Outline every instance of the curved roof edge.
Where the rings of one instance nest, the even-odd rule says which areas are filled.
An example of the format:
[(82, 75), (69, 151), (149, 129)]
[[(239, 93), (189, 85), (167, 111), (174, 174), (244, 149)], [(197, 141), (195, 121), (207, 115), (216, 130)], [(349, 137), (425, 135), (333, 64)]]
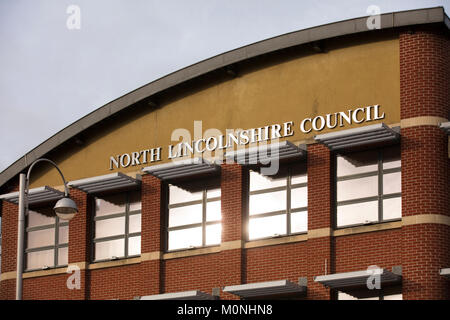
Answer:
[[(137, 102), (150, 97), (158, 93), (187, 81), (221, 68), (265, 54), (279, 50), (316, 41), (347, 35), (370, 31), (366, 25), (367, 16), (332, 23), (288, 33), (261, 41), (212, 57), (169, 74), (134, 90), (108, 103), (83, 117), (57, 133), (20, 158), (0, 173), (0, 188), (34, 161), (43, 156), (58, 146), (79, 134), (90, 127)], [(443, 23), (450, 30), (450, 20), (444, 11), (443, 7), (430, 8), (404, 11), (382, 14), (380, 19), (381, 23), (380, 30), (400, 27), (433, 23)]]

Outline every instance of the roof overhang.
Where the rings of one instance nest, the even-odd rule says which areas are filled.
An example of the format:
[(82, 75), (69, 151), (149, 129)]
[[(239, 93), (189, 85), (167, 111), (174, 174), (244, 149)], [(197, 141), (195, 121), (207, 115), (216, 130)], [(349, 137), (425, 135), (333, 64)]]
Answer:
[(361, 289), (369, 290), (367, 286), (370, 280), (369, 277), (375, 277), (379, 276), (379, 283), (381, 287), (399, 284), (402, 282), (401, 269), (397, 266), (392, 272), (386, 269), (380, 268), (376, 268), (359, 271), (317, 276), (314, 278), (314, 282), (318, 282), (329, 288), (345, 292)]
[(190, 159), (174, 161), (169, 163), (146, 167), (141, 170), (152, 175), (163, 181), (170, 181), (192, 177), (202, 175), (214, 175), (220, 173), (220, 166), (214, 163), (208, 161), (202, 158), (192, 158)]
[(442, 269), (441, 269), (439, 273), (440, 273), (440, 275), (445, 277), (449, 279), (450, 279), (450, 268), (444, 268)]
[(97, 193), (126, 188), (131, 188), (139, 186), (141, 182), (139, 179), (135, 179), (129, 176), (119, 172), (115, 173), (99, 176), (72, 181), (69, 182), (68, 185), (73, 188), (79, 189), (89, 194), (93, 194)]
[(446, 123), (441, 123), (439, 127), (447, 133), (447, 135), (450, 135), (450, 122), (444, 122)]
[(366, 145), (381, 143), (394, 142), (400, 140), (400, 127), (389, 128), (385, 123), (382, 123), (372, 125), (329, 133), (317, 135), (313, 138), (318, 142), (327, 146), (330, 150), (334, 151)]
[(62, 144), (77, 136), (87, 129), (140, 101), (149, 100), (155, 95), (204, 75), (250, 59), (284, 49), (296, 46), (342, 36), (366, 32), (376, 32), (383, 30), (416, 25), (439, 23), (450, 30), (450, 22), (442, 7), (429, 8), (381, 14), (379, 30), (370, 30), (367, 26), (367, 16), (323, 25), (285, 34), (249, 45), (215, 56), (172, 73), (139, 88), (121, 97), (110, 102), (75, 122), (51, 137), (16, 161), (0, 174), (0, 187), (30, 165), (34, 161), (40, 158)]
[(140, 300), (212, 300), (216, 299), (213, 296), (203, 292), (201, 291), (195, 290), (193, 291), (188, 291), (172, 293), (159, 294), (155, 295), (144, 296), (140, 297)]
[(245, 299), (268, 297), (282, 296), (293, 295), (298, 295), (305, 294), (307, 289), (306, 285), (302, 285), (291, 282), (288, 280), (277, 280), (279, 281), (260, 282), (256, 283), (244, 284), (240, 285), (228, 286), (224, 287), (223, 291), (226, 292), (231, 293)]
[(284, 142), (275, 143), (252, 147), (231, 152), (227, 152), (225, 156), (227, 160), (232, 160), (237, 163), (245, 166), (269, 164), (272, 160), (301, 159), (306, 156), (306, 145), (297, 146), (288, 141), (282, 141)]
[[(54, 189), (48, 186), (43, 187), (35, 188), (29, 190), (27, 200), (28, 198), (28, 204), (32, 205), (42, 203), (59, 200), (64, 197), (64, 192)], [(11, 193), (0, 195), (0, 200), (4, 200), (18, 205), (19, 199), (19, 191)]]

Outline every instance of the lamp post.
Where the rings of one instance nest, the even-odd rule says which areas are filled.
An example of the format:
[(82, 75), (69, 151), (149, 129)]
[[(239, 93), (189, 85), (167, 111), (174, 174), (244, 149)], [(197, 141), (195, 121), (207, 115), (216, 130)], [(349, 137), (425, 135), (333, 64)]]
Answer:
[(57, 169), (63, 180), (65, 192), (64, 197), (57, 202), (54, 207), (54, 211), (59, 218), (63, 220), (71, 220), (78, 211), (77, 207), (74, 201), (70, 199), (67, 184), (61, 171), (53, 161), (43, 158), (34, 161), (29, 168), (27, 174), (21, 173), (19, 177), (19, 197), (18, 228), (17, 255), (16, 293), (16, 300), (22, 300), (22, 280), (23, 266), (24, 244), (24, 234), (25, 216), (28, 211), (28, 198), (30, 175), (32, 169), (38, 162), (47, 162), (53, 165)]

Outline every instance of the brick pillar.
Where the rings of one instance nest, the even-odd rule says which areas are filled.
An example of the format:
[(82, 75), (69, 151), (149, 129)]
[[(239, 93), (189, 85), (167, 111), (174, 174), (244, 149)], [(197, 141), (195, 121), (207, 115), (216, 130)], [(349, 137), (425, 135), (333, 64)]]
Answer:
[[(222, 221), (222, 244), (220, 272), (220, 282), (222, 286), (242, 284), (245, 278), (245, 264), (244, 266), (245, 253), (240, 244), (244, 240), (243, 233), (244, 235), (243, 216), (246, 211), (246, 191), (248, 187), (248, 172), (241, 166), (237, 164), (223, 164), (221, 174), (221, 199)], [(221, 292), (221, 299), (236, 299), (236, 296)]]
[[(83, 191), (76, 189), (72, 189), (70, 192), (70, 197), (76, 202), (78, 209), (78, 213), (69, 221), (69, 242), (68, 259), (69, 265), (79, 263), (84, 263), (86, 268), (90, 261), (90, 254), (92, 246), (92, 237), (91, 233), (92, 217), (91, 207), (88, 195)], [(81, 289), (72, 289), (64, 288), (66, 294), (68, 299), (74, 299), (79, 300), (88, 299), (90, 294), (89, 281), (89, 271), (85, 269), (80, 270), (81, 280)], [(68, 273), (67, 278), (70, 276)]]
[(307, 153), (308, 175), (308, 229), (309, 237), (307, 242), (308, 258), (308, 299), (314, 299), (327, 300), (331, 299), (331, 295), (330, 290), (325, 288), (321, 283), (314, 282), (313, 278), (320, 275), (329, 274), (333, 272), (332, 268), (333, 264), (332, 260), (332, 243), (331, 234), (333, 207), (332, 199), (333, 189), (333, 176), (332, 155), (328, 148), (318, 144), (308, 145)]
[[(402, 181), (402, 213), (404, 225), (402, 231), (403, 299), (449, 299), (449, 283), (438, 273), (440, 268), (450, 266), (450, 226), (440, 223), (431, 223), (427, 216), (431, 214), (443, 217), (450, 215), (450, 173), (447, 149), (448, 137), (437, 126), (417, 120), (415, 125), (406, 126), (402, 124), (401, 135)], [(450, 87), (448, 75), (450, 74), (450, 48), (448, 35), (434, 27), (421, 27), (413, 32), (401, 32), (400, 37), (400, 63), (401, 117), (402, 123), (411, 122), (411, 118), (425, 117), (437, 119), (449, 119), (450, 103)], [(410, 217), (419, 215), (423, 218), (418, 220)], [(416, 221), (415, 224), (406, 224), (405, 221)]]
[[(160, 256), (164, 250), (164, 244), (163, 240), (165, 236), (164, 230), (165, 224), (163, 202), (162, 200), (164, 191), (162, 182), (157, 178), (151, 175), (143, 175), (142, 180), (141, 198), (142, 204), (141, 233), (141, 255), (145, 260), (141, 263), (142, 281), (141, 295), (150, 295), (163, 293), (164, 285), (162, 280), (164, 277), (163, 263)], [(149, 256), (148, 261), (146, 256)]]
[[(15, 274), (16, 270), (17, 242), (17, 232), (18, 210), (18, 205), (13, 204), (6, 201), (2, 201), (2, 226), (1, 224), (2, 232), (2, 255), (1, 266), (2, 280), (0, 284), (0, 300), (14, 300), (15, 298), (16, 281)], [(3, 280), (5, 276), (7, 279)]]

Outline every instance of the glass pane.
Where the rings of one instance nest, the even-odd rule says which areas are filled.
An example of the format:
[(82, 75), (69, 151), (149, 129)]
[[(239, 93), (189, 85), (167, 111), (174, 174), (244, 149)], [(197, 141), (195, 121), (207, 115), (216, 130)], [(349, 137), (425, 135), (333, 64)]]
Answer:
[(346, 293), (338, 291), (338, 300), (358, 300), (357, 298)]
[(295, 188), (291, 190), (291, 209), (298, 208), (307, 207), (308, 203), (307, 198), (307, 187), (303, 187), (301, 188)]
[(27, 268), (28, 270), (33, 269), (40, 269), (46, 266), (49, 267), (53, 267), (54, 265), (54, 250), (53, 249), (49, 250), (48, 250), (32, 252), (27, 253), (26, 257), (27, 261)]
[(221, 195), (221, 189), (219, 188), (215, 189), (213, 189), (207, 190), (207, 197), (208, 199), (218, 197), (222, 196)]
[(202, 204), (197, 204), (175, 208), (169, 209), (169, 227), (172, 227), (196, 223), (202, 223)]
[(291, 185), (302, 183), (307, 183), (307, 174), (302, 174), (304, 175), (300, 175), (292, 176), (291, 181)]
[(102, 216), (112, 214), (125, 212), (126, 196), (125, 192), (120, 194), (110, 195), (95, 199), (96, 209), (96, 216)]
[(278, 235), (286, 234), (286, 214), (279, 215), (259, 218), (251, 218), (249, 221), (249, 240), (260, 238), (273, 236)]
[(374, 151), (369, 151), (367, 152), (360, 152), (352, 154), (337, 157), (337, 175), (338, 177), (368, 172), (377, 171), (378, 169), (378, 152)]
[(358, 224), (367, 222), (378, 221), (378, 201), (372, 201), (370, 202), (366, 202), (341, 206), (337, 206), (337, 227), (348, 225)]
[(141, 210), (141, 194), (140, 190), (138, 191), (137, 191), (129, 193), (129, 200), (130, 204), (129, 211), (134, 211)]
[(221, 220), (221, 201), (219, 200), (220, 201), (207, 202), (206, 215), (206, 220), (209, 221), (217, 221)]
[(125, 217), (117, 217), (119, 218), (108, 219), (96, 221), (95, 226), (95, 238), (99, 238), (125, 234)]
[(128, 240), (128, 255), (131, 256), (136, 255), (140, 255), (141, 251), (141, 236), (137, 236), (135, 237), (130, 237)]
[(340, 181), (337, 182), (337, 201), (342, 201), (355, 199), (373, 196), (378, 196), (378, 176), (370, 176), (372, 177), (367, 177), (348, 180)]
[(55, 217), (49, 217), (35, 211), (31, 210), (29, 210), (28, 217), (28, 227), (33, 227), (47, 225), (55, 224)]
[(220, 244), (221, 242), (221, 224), (213, 224), (215, 225), (210, 225), (206, 226), (206, 235), (205, 244), (207, 245), (211, 245)]
[(383, 218), (384, 220), (395, 219), (401, 218), (402, 215), (401, 210), (401, 197), (395, 197), (397, 198), (387, 199), (383, 200)]
[(58, 264), (59, 266), (63, 266), (68, 265), (68, 247), (63, 247), (65, 248), (59, 248), (58, 251)]
[(403, 300), (402, 294), (395, 294), (391, 295), (388, 295), (384, 296), (384, 300)]
[(286, 190), (266, 193), (254, 195), (250, 195), (249, 204), (249, 211), (250, 215), (254, 215), (258, 214), (282, 210), (286, 210)]
[(54, 227), (49, 229), (41, 230), (29, 232), (27, 234), (27, 248), (31, 248), (42, 247), (52, 245), (54, 245), (55, 241), (55, 231)]
[(383, 169), (396, 168), (400, 167), (401, 165), (401, 159), (400, 148), (398, 147), (392, 147), (388, 148), (383, 149)]
[(59, 238), (58, 242), (59, 244), (63, 244), (68, 243), (69, 239), (69, 227), (67, 226), (63, 226), (59, 227)]
[(270, 179), (266, 176), (260, 175), (260, 174), (253, 171), (250, 171), (250, 191), (254, 191), (259, 190), (271, 188), (282, 186), (285, 186), (287, 182), (287, 178), (275, 179)]
[(95, 243), (95, 260), (99, 260), (110, 259), (113, 257), (123, 257), (124, 255), (124, 239), (118, 239), (116, 240), (106, 241)]
[(397, 193), (401, 192), (401, 172), (395, 172), (397, 173), (384, 174), (383, 177), (383, 194)]
[(305, 211), (301, 211), (303, 212), (299, 212), (291, 213), (291, 233), (306, 232), (307, 230), (307, 212)]
[(175, 250), (185, 248), (202, 246), (202, 227), (193, 228), (171, 231), (169, 233), (169, 250)]
[(169, 204), (173, 204), (187, 202), (191, 201), (200, 200), (202, 199), (203, 192), (198, 192), (192, 193), (175, 186), (171, 185), (169, 187), (169, 200), (170, 198)]
[(141, 232), (141, 214), (134, 214), (129, 216), (129, 233)]

